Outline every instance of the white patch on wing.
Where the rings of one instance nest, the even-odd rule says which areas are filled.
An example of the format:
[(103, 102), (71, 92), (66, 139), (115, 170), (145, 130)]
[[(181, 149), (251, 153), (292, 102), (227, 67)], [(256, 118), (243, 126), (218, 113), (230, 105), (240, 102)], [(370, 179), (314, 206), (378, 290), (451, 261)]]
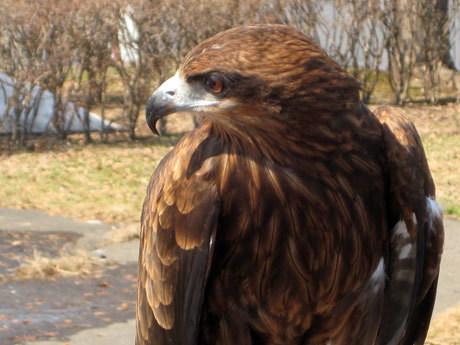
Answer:
[(400, 220), (395, 226), (393, 230), (393, 238), (397, 236), (401, 237), (404, 239), (409, 237), (409, 233), (408, 233), (406, 225), (404, 221)]
[[(392, 244), (394, 247), (396, 253), (398, 253), (397, 260), (402, 260), (408, 258), (414, 254), (412, 251), (413, 247), (413, 244), (408, 233), (406, 223), (402, 220), (395, 225), (393, 231), (392, 240)], [(415, 226), (417, 223), (415, 213), (413, 213), (411, 217), (412, 221)]]
[(380, 261), (370, 279), (373, 283), (377, 283), (381, 282), (385, 275), (384, 266), (385, 268), (383, 256), (380, 260)]
[(429, 227), (431, 231), (435, 230), (432, 225), (435, 219), (435, 218), (442, 219), (442, 209), (438, 203), (432, 198), (434, 197), (427, 197), (426, 200), (426, 206), (429, 219)]
[(377, 267), (370, 279), (371, 284), (373, 284), (372, 289), (372, 291), (376, 294), (383, 288), (385, 280), (385, 269), (384, 260), (382, 256)]
[(404, 259), (410, 256), (409, 255), (409, 254), (412, 248), (412, 245), (410, 244), (406, 244), (400, 251), (399, 255), (399, 259)]

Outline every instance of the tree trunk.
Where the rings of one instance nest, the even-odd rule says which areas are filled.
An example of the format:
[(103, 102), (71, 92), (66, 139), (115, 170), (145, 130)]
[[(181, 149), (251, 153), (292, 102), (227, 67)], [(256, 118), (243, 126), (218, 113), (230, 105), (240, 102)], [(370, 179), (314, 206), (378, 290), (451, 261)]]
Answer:
[(441, 60), (443, 65), (450, 69), (455, 69), (455, 65), (453, 61), (452, 57), (450, 53), (451, 48), (450, 35), (449, 25), (448, 0), (436, 0), (435, 8), (438, 15), (438, 36), (440, 40), (440, 54)]

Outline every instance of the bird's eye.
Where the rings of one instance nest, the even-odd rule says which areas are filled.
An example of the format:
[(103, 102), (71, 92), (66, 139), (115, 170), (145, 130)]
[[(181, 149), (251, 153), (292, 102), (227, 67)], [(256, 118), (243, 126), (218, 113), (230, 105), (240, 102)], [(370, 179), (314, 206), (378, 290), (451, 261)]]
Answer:
[(214, 75), (210, 75), (212, 76), (207, 76), (204, 80), (204, 84), (206, 88), (210, 91), (214, 93), (219, 93), (223, 91), (224, 87), (224, 82), (221, 77)]

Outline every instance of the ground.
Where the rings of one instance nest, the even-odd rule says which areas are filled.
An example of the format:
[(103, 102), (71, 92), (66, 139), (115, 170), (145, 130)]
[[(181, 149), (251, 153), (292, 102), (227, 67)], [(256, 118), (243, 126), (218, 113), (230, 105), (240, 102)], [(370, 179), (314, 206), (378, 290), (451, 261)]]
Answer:
[[(4, 345), (53, 343), (57, 344), (88, 345), (93, 344), (89, 338), (81, 335), (81, 331), (91, 329), (104, 336), (95, 343), (100, 344), (112, 338), (111, 345), (134, 343), (134, 327), (133, 322), (135, 301), (138, 240), (116, 243), (117, 235), (121, 230), (113, 226), (97, 222), (86, 222), (55, 216), (50, 216), (42, 212), (10, 209), (0, 209), (0, 299), (2, 303), (0, 307), (0, 344)], [(47, 270), (52, 266), (48, 265), (44, 268), (33, 255), (33, 251), (50, 260), (67, 257), (80, 251), (90, 254), (91, 258), (85, 258), (86, 266), (84, 271), (78, 266), (78, 274), (74, 274), (77, 268), (67, 267), (65, 272), (62, 265), (56, 265), (56, 271)], [(107, 333), (103, 329), (118, 323), (122, 325)], [(33, 278), (38, 272), (45, 274), (41, 279)], [(87, 262), (95, 262), (90, 268)], [(77, 343), (73, 337), (81, 338)]]

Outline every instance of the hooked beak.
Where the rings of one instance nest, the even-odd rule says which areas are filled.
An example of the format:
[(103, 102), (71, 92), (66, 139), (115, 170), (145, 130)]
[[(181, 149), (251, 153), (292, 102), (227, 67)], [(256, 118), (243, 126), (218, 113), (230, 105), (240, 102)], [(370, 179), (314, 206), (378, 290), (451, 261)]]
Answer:
[(148, 100), (146, 108), (146, 121), (151, 131), (155, 134), (159, 135), (156, 125), (159, 119), (172, 113), (213, 105), (217, 105), (219, 102), (214, 99), (209, 99), (209, 95), (198, 85), (192, 85), (188, 83), (176, 73), (174, 76), (167, 80), (152, 94)]

